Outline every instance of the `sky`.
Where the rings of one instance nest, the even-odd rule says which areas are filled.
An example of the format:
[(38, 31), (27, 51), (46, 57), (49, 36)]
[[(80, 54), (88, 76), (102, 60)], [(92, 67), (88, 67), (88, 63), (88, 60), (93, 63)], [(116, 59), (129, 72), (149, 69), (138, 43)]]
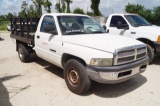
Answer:
[[(104, 16), (107, 16), (112, 13), (125, 13), (124, 9), (127, 4), (129, 3), (140, 4), (144, 6), (144, 7), (148, 9), (152, 9), (157, 6), (160, 6), (160, 0), (101, 0), (100, 3), (99, 8), (101, 12)], [(0, 0), (0, 15), (3, 15), (8, 13), (9, 12), (14, 13), (14, 12), (18, 13), (21, 9), (21, 5), (23, 0)], [(90, 0), (73, 0), (73, 3), (69, 6), (71, 7), (71, 11), (73, 11), (76, 7), (80, 8), (84, 10), (84, 12), (88, 12), (87, 11), (91, 12), (90, 5)], [(56, 12), (55, 8), (55, 4), (60, 0), (49, 0), (52, 2), (52, 6), (51, 8), (52, 12)], [(29, 5), (32, 4), (32, 1), (30, 0), (25, 0)], [(45, 11), (42, 12), (45, 13)]]

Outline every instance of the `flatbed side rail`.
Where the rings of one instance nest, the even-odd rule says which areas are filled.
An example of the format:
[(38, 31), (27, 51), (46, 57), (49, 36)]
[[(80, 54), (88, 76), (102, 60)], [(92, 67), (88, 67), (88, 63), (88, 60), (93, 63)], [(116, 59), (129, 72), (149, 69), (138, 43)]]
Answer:
[(29, 44), (34, 45), (34, 36), (37, 29), (37, 28), (39, 21), (40, 18), (11, 18), (11, 38), (17, 39), (18, 40)]

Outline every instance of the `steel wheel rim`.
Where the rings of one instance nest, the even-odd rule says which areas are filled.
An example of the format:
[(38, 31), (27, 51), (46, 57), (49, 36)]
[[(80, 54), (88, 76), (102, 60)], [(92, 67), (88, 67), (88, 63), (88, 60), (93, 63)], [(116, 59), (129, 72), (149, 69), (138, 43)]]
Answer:
[(77, 86), (79, 82), (79, 76), (77, 71), (72, 68), (71, 67), (68, 71), (68, 77), (69, 83), (73, 86)]
[(19, 54), (20, 58), (23, 58), (23, 51), (20, 47), (19, 49)]

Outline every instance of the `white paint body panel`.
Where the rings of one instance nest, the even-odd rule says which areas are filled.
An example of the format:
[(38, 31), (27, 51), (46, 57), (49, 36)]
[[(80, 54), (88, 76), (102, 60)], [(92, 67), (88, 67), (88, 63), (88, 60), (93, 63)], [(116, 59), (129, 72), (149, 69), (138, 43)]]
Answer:
[[(144, 26), (134, 27), (131, 25), (130, 24), (124, 16), (125, 15), (126, 15), (128, 14), (113, 14), (109, 15), (109, 16), (106, 23), (107, 31), (108, 29), (110, 34), (114, 34), (124, 36), (130, 37), (136, 39), (143, 38), (147, 39), (151, 41), (157, 41), (157, 39), (160, 34), (160, 27), (158, 26)], [(115, 27), (110, 27), (110, 24), (112, 16), (122, 16), (129, 26), (129, 30), (119, 29), (118, 29)], [(131, 34), (131, 32), (135, 32), (135, 34)], [(129, 13), (128, 16), (129, 15), (130, 15)], [(133, 15), (132, 13), (131, 15)]]
[[(106, 34), (88, 34), (82, 35), (84, 34), (78, 35), (65, 35), (64, 37), (60, 31), (60, 30), (57, 19), (57, 16), (62, 15), (67, 15), (65, 14), (47, 14), (43, 15), (39, 22), (39, 23), (35, 36), (35, 45), (34, 49), (39, 57), (56, 65), (62, 68), (63, 68), (61, 62), (61, 58), (64, 53), (73, 55), (78, 57), (82, 59), (87, 63), (85, 64), (89, 64), (91, 59), (94, 58), (113, 58), (113, 54), (115, 50), (121, 48), (135, 45), (144, 44), (140, 42), (130, 38), (118, 36), (119, 35), (113, 35), (105, 33)], [(55, 21), (57, 27), (58, 35), (54, 35), (40, 32), (41, 23), (43, 18), (46, 15), (50, 15), (54, 17)], [(76, 15), (78, 16), (86, 16), (84, 15)], [(69, 15), (74, 15), (76, 14), (66, 14)], [(40, 37), (38, 40), (37, 36), (41, 36)], [(51, 49), (56, 51), (55, 52), (51, 51)]]

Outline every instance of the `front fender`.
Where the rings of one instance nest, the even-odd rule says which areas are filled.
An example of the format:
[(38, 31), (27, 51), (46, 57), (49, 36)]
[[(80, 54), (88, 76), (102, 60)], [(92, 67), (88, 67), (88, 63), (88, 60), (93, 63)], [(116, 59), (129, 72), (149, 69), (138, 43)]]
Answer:
[(90, 64), (90, 60), (93, 58), (113, 58), (113, 53), (111, 53), (95, 49), (87, 47), (74, 44), (68, 43), (64, 43), (61, 50), (62, 50), (62, 54), (61, 54), (62, 56), (65, 52), (65, 54), (69, 54), (75, 56), (84, 60), (86, 64)]

